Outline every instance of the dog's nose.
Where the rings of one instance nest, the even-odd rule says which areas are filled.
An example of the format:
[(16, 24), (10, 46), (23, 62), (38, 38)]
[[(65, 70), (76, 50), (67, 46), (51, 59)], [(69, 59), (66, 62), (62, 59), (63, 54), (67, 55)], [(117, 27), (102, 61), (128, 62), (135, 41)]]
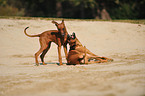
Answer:
[(65, 34), (65, 33), (63, 33), (62, 35), (64, 38)]

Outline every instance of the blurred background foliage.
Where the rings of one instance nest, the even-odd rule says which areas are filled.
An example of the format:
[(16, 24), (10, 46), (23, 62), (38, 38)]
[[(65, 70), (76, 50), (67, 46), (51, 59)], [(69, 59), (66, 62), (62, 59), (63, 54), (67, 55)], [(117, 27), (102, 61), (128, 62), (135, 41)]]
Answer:
[(0, 16), (19, 16), (42, 17), (69, 18), (88, 19), (101, 19), (105, 20), (116, 19), (145, 19), (145, 0), (0, 0)]

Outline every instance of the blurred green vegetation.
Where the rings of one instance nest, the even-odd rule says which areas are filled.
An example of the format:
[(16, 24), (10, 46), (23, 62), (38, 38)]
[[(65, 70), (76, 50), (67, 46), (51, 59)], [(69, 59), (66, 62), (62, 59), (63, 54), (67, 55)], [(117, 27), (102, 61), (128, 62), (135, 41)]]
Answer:
[(0, 0), (0, 16), (17, 16), (44, 17), (61, 18), (88, 19), (101, 19), (105, 20), (118, 19), (145, 19), (145, 13), (144, 8), (145, 10), (145, 0)]

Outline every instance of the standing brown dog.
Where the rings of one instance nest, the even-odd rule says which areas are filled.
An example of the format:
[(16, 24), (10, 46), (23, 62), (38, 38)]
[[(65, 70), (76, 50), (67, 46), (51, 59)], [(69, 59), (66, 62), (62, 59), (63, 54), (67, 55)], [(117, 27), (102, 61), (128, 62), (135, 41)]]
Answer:
[(103, 57), (98, 56), (91, 52), (85, 47), (84, 47), (76, 37), (75, 33), (73, 33), (70, 37), (68, 34), (68, 40), (70, 47), (70, 49), (67, 57), (67, 61), (68, 65), (84, 64), (98, 63), (109, 62), (107, 61), (112, 61), (114, 60), (109, 58)]
[(64, 20), (62, 20), (62, 21), (59, 25), (56, 21), (52, 21), (52, 24), (53, 22), (56, 26), (58, 30), (52, 30), (46, 31), (40, 34), (36, 35), (30, 35), (26, 33), (26, 29), (30, 28), (28, 27), (27, 26), (24, 30), (25, 35), (29, 36), (30, 37), (39, 37), (40, 45), (41, 46), (38, 52), (36, 53), (35, 54), (35, 58), (36, 64), (37, 66), (39, 65), (38, 58), (39, 54), (41, 59), (41, 60), (43, 64), (43, 65), (47, 65), (44, 63), (44, 57), (47, 52), (50, 48), (51, 44), (51, 42), (53, 42), (58, 45), (59, 65), (62, 65), (61, 49), (62, 44), (63, 45), (65, 54), (67, 57), (67, 45), (66, 47), (67, 43), (67, 38), (68, 32), (67, 34), (66, 28), (64, 22)]

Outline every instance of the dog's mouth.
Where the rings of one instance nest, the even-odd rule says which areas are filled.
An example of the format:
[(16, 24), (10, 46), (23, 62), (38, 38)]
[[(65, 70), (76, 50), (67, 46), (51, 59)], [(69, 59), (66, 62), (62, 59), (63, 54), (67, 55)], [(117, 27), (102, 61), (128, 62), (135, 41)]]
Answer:
[(72, 39), (76, 39), (75, 38), (72, 34), (71, 37)]
[(62, 36), (63, 38), (65, 35), (65, 33), (63, 33)]

